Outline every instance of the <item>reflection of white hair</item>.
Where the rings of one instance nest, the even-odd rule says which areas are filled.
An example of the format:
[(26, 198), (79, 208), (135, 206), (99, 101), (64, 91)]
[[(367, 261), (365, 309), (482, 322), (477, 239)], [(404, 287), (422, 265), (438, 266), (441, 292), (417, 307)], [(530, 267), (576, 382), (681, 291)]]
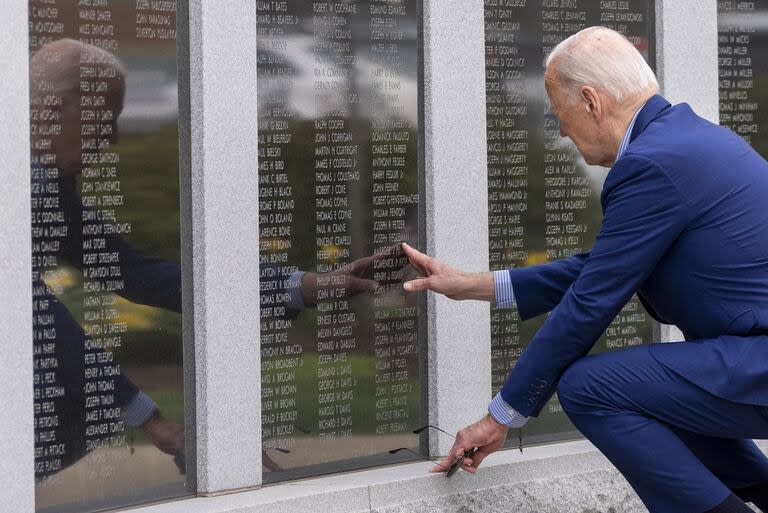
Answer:
[(618, 102), (637, 96), (649, 90), (658, 91), (658, 83), (655, 75), (642, 56), (630, 41), (618, 32), (607, 28), (598, 26), (587, 28), (569, 37), (556, 46), (546, 60), (547, 67), (554, 63), (558, 78), (566, 88), (573, 90), (585, 85), (593, 87), (610, 95)]
[(41, 97), (47, 94), (54, 94), (60, 96), (68, 103), (75, 107), (79, 107), (80, 84), (81, 78), (81, 66), (87, 64), (101, 68), (104, 79), (116, 80), (119, 84), (118, 91), (112, 91), (122, 103), (122, 97), (126, 72), (121, 62), (111, 53), (101, 48), (71, 39), (60, 39), (48, 43), (43, 46), (32, 56), (30, 66), (30, 93), (33, 104)]

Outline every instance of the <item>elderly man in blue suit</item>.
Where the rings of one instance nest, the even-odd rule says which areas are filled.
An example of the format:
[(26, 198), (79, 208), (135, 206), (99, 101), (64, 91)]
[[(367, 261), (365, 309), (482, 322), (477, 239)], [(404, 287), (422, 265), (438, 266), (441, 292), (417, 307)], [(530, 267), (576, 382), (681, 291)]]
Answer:
[[(445, 466), (459, 459), (465, 450), (477, 447), (479, 452), (464, 461), (463, 468), (473, 473), (485, 457), (503, 445), (508, 428), (521, 427), (529, 417), (537, 415), (555, 390), (570, 419), (619, 469), (652, 513), (715, 513), (750, 512), (749, 501), (768, 513), (768, 460), (751, 440), (768, 436), (768, 163), (736, 135), (697, 116), (686, 103), (673, 106), (659, 94), (654, 74), (628, 40), (609, 29), (594, 27), (575, 34), (553, 50), (546, 64), (545, 83), (552, 110), (560, 120), (562, 135), (571, 138), (587, 163), (610, 167), (601, 196), (603, 222), (592, 251), (547, 264), (493, 273), (464, 273), (407, 247), (406, 251), (421, 277), (405, 284), (406, 291), (431, 290), (455, 299), (480, 299), (517, 307), (522, 320), (551, 312), (489, 406), (489, 416), (460, 431)], [(655, 319), (681, 328), (686, 342), (645, 346), (609, 353), (587, 356), (594, 343), (635, 292)]]

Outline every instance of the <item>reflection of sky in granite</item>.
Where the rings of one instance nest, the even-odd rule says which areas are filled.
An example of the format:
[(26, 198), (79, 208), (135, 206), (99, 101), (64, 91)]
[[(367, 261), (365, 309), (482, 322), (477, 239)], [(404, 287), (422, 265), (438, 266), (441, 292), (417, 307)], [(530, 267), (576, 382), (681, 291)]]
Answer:
[[(269, 54), (279, 55), (283, 63), (273, 65), (266, 64), (265, 68), (288, 67), (295, 73), (290, 77), (266, 76), (260, 73), (258, 102), (260, 114), (267, 107), (279, 103), (286, 107), (297, 119), (315, 119), (341, 112), (345, 115), (361, 114), (374, 119), (398, 118), (405, 119), (415, 128), (418, 120), (418, 24), (411, 5), (406, 16), (393, 16), (398, 32), (402, 32), (402, 39), (397, 41), (399, 51), (396, 55), (399, 64), (394, 66), (386, 62), (388, 54), (374, 52), (370, 36), (372, 29), (370, 9), (368, 2), (359, 2), (357, 14), (345, 15), (348, 24), (344, 25), (350, 34), (350, 51), (355, 57), (354, 67), (348, 72), (349, 82), (340, 89), (317, 91), (315, 84), (315, 68), (319, 66), (326, 68), (326, 73), (338, 76), (330, 80), (338, 81), (347, 66), (331, 62), (334, 55), (347, 55), (347, 52), (319, 52), (316, 46), (318, 41), (338, 41), (333, 39), (321, 39), (315, 35), (314, 15), (311, 4), (291, 6), (291, 14), (298, 17), (299, 23), (292, 26), (281, 26), (282, 33), (274, 35), (260, 35), (257, 48), (262, 55), (262, 61)], [(380, 79), (373, 74), (381, 68), (401, 82), (398, 101), (388, 101), (387, 97), (374, 89), (374, 82)], [(349, 112), (350, 106), (344, 97), (351, 92), (359, 94), (361, 104), (365, 105), (355, 113)], [(319, 103), (314, 97), (320, 93), (325, 97)], [(280, 102), (271, 102), (272, 98), (280, 98)]]
[(176, 123), (178, 119), (178, 91), (176, 53), (165, 49), (148, 54), (146, 50), (127, 47), (118, 55), (127, 72), (124, 110), (118, 120), (118, 125), (121, 133), (147, 133), (156, 130), (161, 126)]
[[(278, 55), (284, 62), (276, 67), (290, 67), (294, 73), (290, 78), (259, 75), (259, 112), (272, 103), (271, 99), (276, 98), (298, 119), (310, 119), (321, 118), (333, 113), (341, 112), (348, 116), (351, 106), (343, 93), (360, 90), (360, 103), (370, 103), (370, 95), (374, 92), (375, 71), (386, 66), (380, 62), (381, 55), (370, 52), (370, 40), (356, 46), (354, 53), (356, 57), (353, 71), (345, 72), (345, 66), (324, 61), (323, 66), (331, 76), (341, 77), (347, 72), (350, 81), (342, 90), (336, 89), (319, 92), (316, 88), (314, 72), (318, 64), (315, 49), (316, 40), (311, 34), (298, 33), (271, 38), (265, 37), (259, 41), (259, 52)], [(378, 95), (374, 109), (363, 109), (370, 117), (380, 119), (388, 116), (404, 118), (416, 127), (418, 111), (418, 80), (415, 72), (416, 66), (403, 57), (415, 54), (415, 44), (407, 45), (400, 41), (400, 56), (405, 62), (396, 69), (388, 67), (401, 83), (398, 102), (388, 102), (385, 95)], [(285, 40), (285, 48), (277, 49), (278, 45), (271, 43)], [(321, 93), (324, 98), (319, 103), (314, 97)], [(341, 78), (333, 78), (333, 82)]]
[(768, 9), (768, 2), (762, 7), (760, 1), (755, 2), (756, 11), (733, 12), (719, 15), (718, 20), (718, 29), (729, 28), (753, 28), (758, 32), (763, 32), (768, 31), (768, 12), (762, 12), (758, 9)]
[[(291, 189), (290, 219), (283, 221), (261, 221), (262, 233), (271, 226), (287, 226), (285, 267), (323, 272), (385, 248), (391, 237), (417, 244), (416, 201), (409, 199), (418, 193), (417, 143), (418, 119), (418, 84), (417, 1), (407, 1), (391, 7), (405, 7), (406, 16), (372, 15), (376, 2), (295, 2), (278, 12), (266, 6), (258, 12), (258, 86), (260, 174), (266, 183), (273, 176)], [(389, 449), (406, 446), (417, 449), (418, 437), (409, 432), (419, 423), (421, 401), (416, 324), (410, 329), (405, 322), (415, 320), (414, 305), (403, 294), (397, 274), (383, 274), (375, 295), (362, 294), (332, 303), (327, 296), (318, 297), (318, 306), (302, 310), (291, 323), (262, 330), (262, 379), (269, 381), (262, 389), (265, 483), (392, 462), (404, 457), (386, 454)], [(301, 348), (290, 352), (302, 362), (287, 379), (298, 388), (279, 393), (292, 399), (278, 406), (273, 392), (283, 357), (276, 349), (280, 344)], [(337, 326), (351, 331), (335, 334), (327, 330), (328, 317), (340, 313), (348, 317)], [(318, 11), (331, 7), (356, 6), (358, 12), (338, 16)], [(329, 345), (343, 335), (355, 344)], [(392, 329), (396, 319), (404, 322), (396, 338)], [(260, 214), (272, 212), (263, 201)], [(283, 252), (275, 237), (275, 254)], [(276, 341), (277, 335), (287, 337), (285, 343)], [(383, 227), (401, 222), (398, 228)]]
[(175, 123), (178, 118), (178, 88), (174, 77), (169, 77), (165, 71), (149, 70), (147, 71), (130, 71), (126, 79), (126, 92), (124, 109), (118, 121), (121, 133), (150, 132), (165, 124)]

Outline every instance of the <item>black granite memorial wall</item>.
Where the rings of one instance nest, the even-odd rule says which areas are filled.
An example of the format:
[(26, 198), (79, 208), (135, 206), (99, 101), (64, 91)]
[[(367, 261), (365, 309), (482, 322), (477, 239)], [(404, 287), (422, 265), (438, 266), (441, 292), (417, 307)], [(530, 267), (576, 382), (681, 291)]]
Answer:
[(406, 262), (398, 247), (404, 241), (418, 247), (419, 172), (418, 45), (420, 6), (416, 0), (258, 1), (259, 204), (261, 304), (262, 406), (264, 478), (266, 482), (397, 461), (387, 450), (406, 446), (418, 451), (418, 437), (412, 433), (421, 420), (420, 309), (416, 295), (405, 297), (401, 285)]
[(718, 1), (718, 33), (719, 101), (720, 123), (740, 135), (765, 158), (768, 158), (768, 0), (744, 1)]
[[(610, 0), (606, 1), (552, 0), (533, 2), (522, 0), (485, 0), (486, 94), (489, 221), (489, 264), (492, 271), (545, 263), (589, 250), (601, 224), (600, 193), (607, 169), (587, 165), (569, 140), (560, 136), (558, 119), (549, 111), (543, 80), (546, 57), (556, 45), (567, 37), (589, 26), (602, 25), (625, 34), (653, 67), (654, 45), (654, 3), (650, 0)], [(544, 316), (522, 323), (515, 309), (493, 308), (491, 312), (492, 356), (492, 389), (495, 394), (544, 320)], [(613, 350), (650, 342), (653, 336), (653, 323), (637, 299), (633, 298), (621, 311), (596, 346), (595, 350)], [(578, 436), (562, 410), (555, 396), (545, 407), (540, 416), (528, 423), (523, 431), (525, 442), (532, 443)], [(510, 433), (510, 444), (517, 444), (517, 431)]]
[(176, 56), (176, 2), (165, 0), (29, 0), (32, 225), (35, 458), (37, 512), (93, 511), (181, 496), (191, 492), (185, 482), (184, 414), (182, 364), (179, 195), (178, 112)]

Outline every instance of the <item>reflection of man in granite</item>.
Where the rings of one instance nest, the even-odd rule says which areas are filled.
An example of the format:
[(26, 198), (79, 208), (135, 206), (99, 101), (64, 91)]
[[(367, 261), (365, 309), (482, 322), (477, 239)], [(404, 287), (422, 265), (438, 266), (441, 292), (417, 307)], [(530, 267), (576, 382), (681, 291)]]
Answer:
[[(84, 255), (83, 242), (84, 213), (93, 209), (84, 205), (76, 181), (83, 169), (82, 111), (96, 109), (82, 107), (81, 63), (93, 63), (100, 69), (98, 75), (106, 78), (106, 103), (97, 110), (113, 112), (108, 143), (117, 142), (117, 119), (122, 111), (125, 92), (125, 73), (119, 61), (106, 51), (74, 40), (60, 40), (43, 46), (31, 59), (31, 98), (33, 109), (51, 102), (45, 98), (60, 98), (61, 104), (53, 100), (57, 130), (46, 130), (44, 119), (33, 119), (32, 145), (36, 149), (32, 173), (33, 191), (55, 190), (66, 236), (58, 240), (57, 261), (84, 270)], [(36, 265), (32, 275), (36, 304), (45, 306), (55, 320), (55, 355), (58, 362), (57, 383), (65, 387), (66, 394), (56, 400), (56, 411), (61, 423), (56, 437), (67, 444), (61, 468), (38, 468), (37, 477), (47, 476), (75, 462), (87, 453), (85, 371), (86, 352), (104, 354), (99, 348), (84, 350), (91, 338), (44, 281), (43, 269)], [(316, 307), (318, 295), (324, 290), (332, 288), (346, 298), (376, 290), (378, 285), (373, 279), (377, 260), (392, 256), (392, 251), (399, 253), (399, 247), (377, 255), (360, 258), (333, 272), (323, 274), (299, 271), (287, 272), (277, 266), (262, 265), (275, 271), (262, 280), (262, 287), (287, 298), (283, 316), (294, 318), (304, 309)], [(177, 312), (181, 311), (181, 274), (178, 264), (144, 254), (116, 235), (105, 235), (105, 246), (98, 252), (118, 255), (125, 288), (115, 292), (129, 301)], [(184, 427), (166, 419), (160, 414), (157, 404), (121, 373), (115, 377), (115, 405), (121, 408), (123, 421), (129, 426), (141, 428), (155, 445), (164, 452), (184, 457)], [(33, 246), (42, 247), (48, 240), (40, 230), (33, 238)], [(55, 154), (55, 162), (42, 162), (39, 154)], [(111, 359), (95, 357), (89, 361), (109, 364)], [(265, 463), (272, 461), (265, 453)]]
[[(408, 247), (406, 251), (423, 276), (405, 285), (407, 290), (432, 290), (456, 299), (482, 299), (517, 307), (522, 320), (552, 311), (523, 354), (482, 420), (462, 430), (443, 466), (457, 460), (467, 449), (480, 449), (462, 467), (471, 472), (506, 440), (508, 427), (520, 427), (532, 416), (536, 416), (555, 391), (571, 420), (620, 470), (651, 512), (700, 513), (749, 512), (748, 501), (768, 512), (768, 461), (751, 439), (768, 437), (768, 210), (763, 207), (768, 193), (768, 163), (736, 135), (697, 116), (687, 104), (672, 106), (659, 94), (655, 76), (628, 40), (606, 28), (589, 28), (558, 45), (548, 59), (545, 83), (552, 111), (560, 118), (561, 134), (572, 139), (587, 163), (611, 167), (602, 192), (603, 223), (591, 252), (542, 265), (492, 273), (465, 274)], [(656, 320), (681, 327), (687, 342), (651, 345), (586, 357), (603, 331), (635, 292)]]
[[(91, 207), (85, 207), (77, 190), (76, 178), (82, 171), (81, 110), (81, 63), (90, 61), (104, 78), (106, 104), (100, 108), (113, 113), (109, 143), (117, 140), (117, 119), (122, 109), (125, 90), (125, 79), (122, 67), (113, 55), (95, 47), (67, 39), (46, 44), (31, 59), (31, 100), (34, 111), (42, 106), (50, 106), (51, 117), (33, 116), (32, 144), (34, 153), (32, 175), (33, 197), (47, 192), (56, 196), (54, 220), (60, 217), (58, 235), (53, 243), (40, 224), (33, 236), (33, 248), (54, 248), (57, 265), (66, 262), (82, 271), (84, 267), (83, 220)], [(49, 288), (38, 264), (33, 271), (33, 286), (37, 311), (43, 306), (52, 317), (55, 330), (56, 383), (64, 387), (65, 395), (56, 399), (56, 413), (59, 418), (57, 441), (65, 444), (61, 467), (69, 466), (90, 451), (86, 438), (86, 366), (104, 371), (112, 359), (98, 356), (106, 354), (101, 348), (85, 349), (93, 344), (91, 338)], [(103, 234), (104, 245), (98, 252), (118, 255), (125, 289), (115, 292), (132, 302), (158, 307), (177, 312), (181, 312), (180, 271), (178, 264), (146, 255), (130, 245), (117, 234)], [(114, 377), (114, 406), (120, 408), (124, 424), (141, 429), (157, 448), (177, 457), (180, 467), (184, 451), (184, 427), (163, 417), (156, 403), (120, 373)], [(35, 469), (39, 478), (61, 469), (42, 465)], [(55, 156), (55, 161), (40, 162), (40, 154)], [(55, 122), (56, 129), (44, 129), (46, 121)], [(94, 281), (106, 281), (100, 278), (87, 278)], [(35, 210), (44, 210), (42, 203)], [(36, 343), (42, 342), (36, 334)]]

